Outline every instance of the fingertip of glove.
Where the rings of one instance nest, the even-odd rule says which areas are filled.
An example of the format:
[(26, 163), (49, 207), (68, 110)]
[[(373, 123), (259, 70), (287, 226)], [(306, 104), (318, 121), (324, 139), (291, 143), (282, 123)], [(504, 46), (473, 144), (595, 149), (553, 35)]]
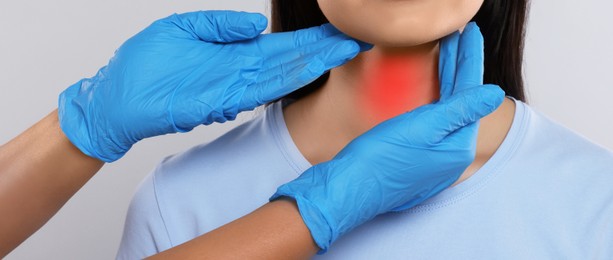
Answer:
[(360, 52), (368, 51), (372, 49), (375, 45), (355, 39), (346, 35), (335, 27), (335, 26), (329, 23), (325, 23), (327, 24), (324, 24), (319, 27), (324, 33), (324, 35), (330, 36), (337, 35), (341, 34), (348, 39), (351, 39), (357, 43), (360, 48)]
[(361, 47), (359, 43), (354, 40), (345, 40), (343, 41), (337, 45), (337, 49), (338, 53), (339, 54), (350, 59), (354, 58), (361, 51)]
[(480, 88), (480, 100), (486, 105), (487, 109), (486, 113), (488, 114), (494, 111), (501, 105), (504, 100), (505, 96), (505, 92), (497, 85), (488, 84), (484, 85)]
[(327, 57), (320, 57), (326, 66), (325, 71), (344, 64), (358, 55), (360, 51), (360, 47), (358, 43), (353, 40), (347, 39), (349, 40), (343, 40), (333, 45), (331, 49), (324, 55)]
[(242, 16), (242, 19), (238, 18), (240, 21), (234, 21), (231, 25), (229, 32), (240, 34), (240, 36), (232, 36), (226, 37), (231, 41), (235, 40), (248, 39), (256, 37), (262, 33), (268, 26), (268, 19), (263, 15), (259, 13), (250, 13), (242, 12), (238, 15)]
[(505, 96), (505, 91), (497, 85), (491, 84), (487, 84), (483, 86), (486, 90), (488, 90), (493, 99), (493, 101), (498, 102), (496, 103), (502, 102)]
[(265, 30), (268, 26), (268, 21), (267, 17), (262, 14), (258, 13), (252, 13), (252, 21), (254, 25), (255, 30), (259, 32), (261, 32)]
[(462, 33), (469, 33), (476, 32), (480, 32), (480, 27), (473, 21), (474, 22), (469, 22), (465, 27)]
[[(462, 31), (461, 36), (460, 45), (464, 45), (465, 47), (473, 45), (473, 44), (478, 45), (483, 45), (484, 39), (484, 38), (478, 25), (474, 22), (471, 22), (466, 25)], [(460, 49), (460, 53), (464, 53), (462, 51), (462, 49)]]
[(341, 34), (342, 32), (336, 28), (336, 27), (329, 23), (326, 23), (319, 26), (319, 29), (323, 31), (324, 33), (324, 35), (330, 36), (338, 34)]
[(358, 55), (360, 51), (360, 47), (358, 43), (353, 40), (349, 39), (338, 39), (332, 44), (328, 45), (324, 52), (314, 56), (314, 58), (309, 65), (309, 69), (314, 70), (319, 68), (315, 66), (315, 61), (319, 61), (323, 63), (324, 71), (329, 70), (333, 68), (344, 64)]
[(356, 40), (360, 48), (360, 52), (370, 51), (374, 46), (374, 45), (369, 43), (358, 40)]

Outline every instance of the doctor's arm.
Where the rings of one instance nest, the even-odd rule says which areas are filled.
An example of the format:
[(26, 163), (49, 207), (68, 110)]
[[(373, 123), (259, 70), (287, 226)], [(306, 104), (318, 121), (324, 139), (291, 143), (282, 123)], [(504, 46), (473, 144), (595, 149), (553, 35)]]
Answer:
[[(60, 129), (56, 110), (29, 129), (0, 148), (0, 212), (4, 212), (0, 221), (0, 258), (4, 257), (43, 225), (103, 166), (103, 162), (85, 155), (68, 140)], [(179, 248), (160, 255), (160, 257), (179, 257), (183, 259), (208, 257), (217, 258), (224, 256), (260, 256), (266, 259), (285, 258), (305, 258), (317, 252), (317, 247), (303, 221), (294, 202), (289, 200), (279, 200), (268, 204), (249, 215), (223, 228), (218, 229)], [(196, 251), (203, 251), (207, 254), (195, 254)]]
[(42, 226), (103, 166), (103, 162), (85, 155), (68, 140), (60, 129), (56, 111), (53, 111), (39, 122), (14, 139), (0, 147), (0, 211), (3, 215), (0, 219), (0, 258), (6, 255)]
[(83, 79), (63, 91), (59, 97), (58, 108), (29, 129), (0, 147), (0, 258), (6, 255), (42, 226), (107, 162), (118, 161), (137, 141), (154, 136), (191, 131), (195, 127), (234, 119), (238, 114), (279, 98), (305, 85), (330, 69), (346, 62), (357, 55), (361, 47), (357, 42), (341, 33), (329, 24), (292, 32), (269, 34), (261, 34), (267, 26), (267, 19), (260, 14), (226, 11), (201, 11), (183, 14), (175, 14), (157, 21), (125, 42), (115, 53), (114, 57), (92, 77)]

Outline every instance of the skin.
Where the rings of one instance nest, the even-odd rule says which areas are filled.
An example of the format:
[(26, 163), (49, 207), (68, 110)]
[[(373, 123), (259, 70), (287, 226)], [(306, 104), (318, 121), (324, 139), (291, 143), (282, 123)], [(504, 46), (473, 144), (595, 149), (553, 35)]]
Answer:
[(475, 15), (482, 4), (484, 0), (317, 0), (320, 8), (328, 20), (343, 32), (353, 37), (379, 46), (396, 47), (405, 47), (421, 45), (446, 36), (464, 26)]
[[(331, 70), (329, 80), (319, 89), (310, 95), (284, 107), (284, 117), (289, 131), (297, 147), (311, 164), (317, 164), (331, 159), (352, 140), (384, 120), (429, 103), (434, 102), (439, 99), (438, 66), (438, 40), (449, 33), (459, 30), (475, 15), (483, 1), (479, 0), (415, 0), (393, 1), (339, 0), (318, 0), (320, 7), (329, 20), (340, 30), (361, 40), (376, 44), (371, 51), (360, 54), (357, 58), (342, 66)], [(493, 155), (505, 138), (512, 123), (516, 104), (512, 100), (506, 99), (497, 110), (480, 121), (476, 158), (457, 181), (455, 185), (469, 178)], [(390, 82), (393, 84), (377, 84), (377, 82)]]
[(11, 214), (4, 214), (0, 221), (0, 259), (7, 254), (48, 221), (65, 203), (76, 192), (103, 166), (102, 162), (86, 156), (70, 143), (61, 131), (57, 117), (57, 112), (54, 111), (35, 125), (0, 148), (0, 212)]
[[(3, 258), (43, 225), (103, 166), (103, 162), (87, 156), (70, 143), (59, 127), (57, 111), (53, 111), (39, 122), (14, 139), (0, 147), (0, 212), (6, 213), (0, 219), (0, 258)], [(305, 259), (315, 254), (318, 249), (301, 217), (294, 200), (278, 200), (267, 204), (248, 215), (184, 244), (162, 253), (151, 258), (202, 259), (244, 259), (246, 255), (251, 259)]]

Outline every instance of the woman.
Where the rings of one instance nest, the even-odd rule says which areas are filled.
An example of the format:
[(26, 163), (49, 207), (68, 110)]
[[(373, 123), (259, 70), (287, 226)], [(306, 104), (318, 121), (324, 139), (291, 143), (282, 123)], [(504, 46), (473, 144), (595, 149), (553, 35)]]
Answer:
[[(350, 38), (328, 24), (298, 31), (261, 35), (267, 24), (266, 18), (260, 14), (226, 11), (200, 11), (171, 16), (157, 21), (124, 43), (109, 62), (94, 77), (84, 79), (69, 87), (60, 96), (58, 109), (0, 148), (0, 212), (10, 212), (0, 220), (0, 258), (7, 254), (40, 227), (107, 162), (118, 160), (139, 140), (165, 134), (186, 131), (201, 124), (231, 120), (240, 112), (281, 97), (318, 77), (331, 68), (342, 65), (370, 46)], [(389, 120), (357, 138), (332, 160), (315, 166), (279, 190), (277, 197), (286, 196), (295, 199), (279, 198), (228, 224), (155, 256), (159, 258), (232, 258), (247, 256), (251, 258), (305, 258), (328, 246), (338, 236), (376, 216), (402, 206), (416, 205), (450, 185), (474, 159), (478, 120), (492, 112), (503, 102), (504, 92), (497, 86), (474, 86), (482, 77), (478, 44), (482, 40), (474, 25), (461, 36), (455, 34), (443, 43), (441, 80), (454, 84), (443, 84), (441, 100)], [(312, 180), (321, 180), (316, 183), (305, 182), (313, 172), (323, 172)], [(335, 211), (329, 204), (332, 199), (344, 207)], [(362, 194), (362, 200), (355, 201), (356, 192)], [(340, 189), (334, 187), (345, 187), (351, 182), (351, 189)], [(326, 189), (338, 191), (329, 194)], [(470, 58), (458, 60), (458, 56)]]
[[(240, 217), (265, 203), (278, 186), (295, 178), (312, 165), (331, 159), (354, 138), (386, 119), (438, 99), (438, 84), (436, 77), (438, 39), (459, 29), (472, 19), (482, 28), (485, 40), (485, 82), (500, 84), (509, 97), (495, 112), (481, 120), (477, 145), (477, 156), (453, 187), (415, 207), (401, 207), (397, 213), (384, 214), (340, 238), (321, 258), (348, 259), (433, 258), (437, 259), (508, 258), (609, 258), (613, 256), (613, 234), (610, 229), (613, 217), (613, 191), (608, 187), (613, 179), (613, 153), (586, 140), (534, 111), (524, 103), (521, 64), (526, 1), (485, 0), (449, 1), (381, 1), (359, 2), (347, 0), (293, 1), (273, 1), (273, 31), (286, 31), (318, 25), (329, 21), (348, 35), (375, 45), (373, 49), (311, 84), (310, 91), (299, 91), (267, 107), (263, 114), (212, 142), (165, 159), (141, 186), (131, 205), (119, 254), (119, 258), (134, 258), (146, 256), (182, 243)], [(275, 194), (292, 196), (283, 187)], [(301, 196), (293, 196), (300, 206)]]

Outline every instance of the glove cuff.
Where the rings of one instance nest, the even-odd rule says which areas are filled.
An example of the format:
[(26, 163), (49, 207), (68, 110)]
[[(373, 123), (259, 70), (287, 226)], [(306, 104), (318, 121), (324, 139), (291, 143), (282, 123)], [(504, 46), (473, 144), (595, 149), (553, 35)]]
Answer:
[(328, 249), (331, 243), (337, 239), (338, 235), (334, 226), (332, 219), (328, 213), (317, 205), (301, 195), (291, 187), (291, 183), (287, 183), (279, 187), (277, 191), (270, 199), (270, 202), (283, 196), (291, 198), (296, 201), (300, 214), (305, 224), (309, 230), (313, 239), (320, 249), (317, 254), (324, 254)]
[(114, 151), (111, 153), (100, 153), (94, 138), (90, 131), (92, 129), (86, 119), (87, 110), (89, 102), (87, 95), (82, 94), (83, 90), (88, 88), (91, 83), (91, 79), (83, 79), (69, 87), (60, 94), (58, 101), (58, 116), (60, 127), (65, 135), (75, 147), (88, 156), (108, 163), (113, 162), (124, 156), (125, 152)]

